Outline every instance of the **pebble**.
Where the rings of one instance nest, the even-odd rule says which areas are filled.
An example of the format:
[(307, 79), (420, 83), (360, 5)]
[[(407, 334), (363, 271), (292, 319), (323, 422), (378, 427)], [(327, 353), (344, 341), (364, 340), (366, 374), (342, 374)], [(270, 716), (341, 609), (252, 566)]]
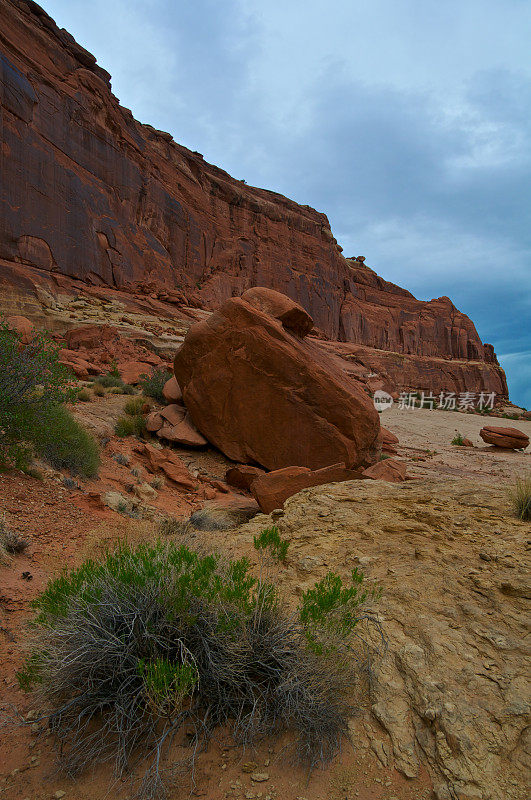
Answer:
[(268, 781), (270, 777), (268, 773), (262, 773), (256, 772), (251, 774), (251, 780), (255, 782), (263, 782)]

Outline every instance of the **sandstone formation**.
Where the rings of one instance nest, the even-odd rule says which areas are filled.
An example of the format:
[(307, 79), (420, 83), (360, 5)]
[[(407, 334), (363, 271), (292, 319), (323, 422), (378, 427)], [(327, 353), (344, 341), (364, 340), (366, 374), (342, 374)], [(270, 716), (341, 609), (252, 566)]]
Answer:
[(343, 462), (316, 470), (310, 470), (304, 467), (287, 467), (264, 474), (256, 478), (250, 485), (251, 491), (257, 501), (262, 512), (268, 514), (277, 509), (281, 509), (288, 498), (305, 488), (332, 483), (354, 480), (362, 477), (361, 473), (346, 468)]
[(163, 395), (165, 399), (168, 403), (176, 403), (182, 400), (182, 393), (175, 377), (171, 377), (165, 384), (163, 388)]
[(3, 309), (65, 329), (70, 323), (69, 314), (57, 313), (69, 280), (127, 302), (127, 297), (144, 297), (154, 313), (167, 314), (171, 306), (212, 309), (256, 285), (270, 287), (296, 300), (309, 314), (320, 337), (355, 345), (345, 353), (367, 375), (374, 373), (394, 390), (490, 391), (506, 397), (508, 388), (491, 346), (482, 344), (472, 322), (445, 297), (425, 303), (376, 275), (361, 258), (344, 259), (325, 215), (273, 192), (245, 185), (173, 140), (172, 135), (137, 122), (112, 93), (109, 74), (35, 3), (28, 0), (3, 0), (0, 33), (0, 93), (2, 128), (0, 207), (0, 274)]
[(507, 449), (521, 449), (526, 448), (529, 444), (529, 437), (521, 431), (513, 427), (485, 426), (480, 431), (480, 436), (486, 443)]
[(250, 465), (237, 465), (236, 467), (232, 467), (227, 470), (225, 477), (226, 480), (229, 485), (242, 490), (249, 490), (254, 480), (260, 476), (265, 474), (265, 471), (257, 467)]
[(362, 472), (363, 477), (375, 480), (381, 480), (395, 483), (404, 481), (406, 478), (406, 463), (391, 459), (387, 459), (376, 463)]
[(359, 383), (349, 378), (315, 344), (288, 331), (279, 320), (255, 308), (242, 299), (231, 299), (208, 319), (193, 326), (188, 333), (174, 361), (175, 373), (186, 407), (199, 431), (228, 457), (243, 463), (254, 462), (270, 470), (296, 465), (316, 470), (342, 461), (350, 468), (375, 462), (381, 448), (379, 417), (370, 398)]
[(382, 587), (382, 598), (375, 607), (387, 641), (385, 656), (375, 662), (375, 682), (369, 699), (375, 724), (365, 726), (374, 750), (407, 776), (415, 776), (424, 762), (430, 770), (437, 800), (525, 800), (528, 796), (529, 752), (525, 738), (530, 716), (527, 636), (529, 603), (529, 556), (525, 549), (528, 525), (513, 516), (504, 487), (499, 489), (461, 478), (457, 480), (423, 480), (394, 484), (363, 480), (307, 489), (285, 501), (284, 512), (273, 517), (259, 516), (238, 531), (239, 549), (267, 525), (275, 524), (290, 542), (288, 563), (279, 578), (289, 592), (302, 592), (332, 569), (346, 577), (354, 566), (361, 566), (368, 581)]

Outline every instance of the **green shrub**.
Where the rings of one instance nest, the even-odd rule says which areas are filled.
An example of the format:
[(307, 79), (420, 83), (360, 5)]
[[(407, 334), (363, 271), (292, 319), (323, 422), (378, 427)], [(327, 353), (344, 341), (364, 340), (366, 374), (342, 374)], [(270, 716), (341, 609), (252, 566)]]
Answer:
[(93, 438), (74, 418), (68, 409), (63, 406), (55, 406), (53, 417), (45, 428), (40, 431), (38, 437), (34, 437), (33, 444), (37, 453), (52, 466), (58, 470), (64, 469), (73, 474), (91, 478), (97, 474), (100, 462), (98, 445)]
[(135, 392), (134, 386), (130, 384), (125, 384), (122, 388), (122, 394), (127, 395), (133, 395)]
[(145, 418), (141, 415), (134, 415), (136, 416), (126, 415), (128, 416), (123, 416), (118, 419), (115, 425), (115, 434), (120, 437), (135, 436), (142, 436), (146, 429), (146, 423)]
[(76, 397), (78, 401), (85, 402), (89, 402), (91, 399), (91, 395), (89, 391), (85, 388), (84, 388), (77, 390), (77, 394)]
[[(355, 649), (349, 661), (345, 656), (363, 637), (349, 640), (348, 633), (367, 611), (362, 611), (361, 575), (356, 575), (356, 604), (351, 589), (338, 588), (336, 578), (317, 584), (314, 594), (306, 593), (299, 613), (294, 615), (282, 604), (274, 586), (252, 577), (247, 560), (228, 561), (215, 554), (203, 555), (167, 540), (133, 547), (123, 543), (99, 561), (89, 560), (52, 580), (33, 604), (35, 612), (33, 646), (18, 677), (21, 688), (35, 691), (36, 710), (56, 738), (62, 766), (72, 775), (101, 762), (111, 761), (119, 779), (132, 760), (146, 759), (146, 771), (138, 788), (141, 798), (165, 797), (168, 779), (179, 770), (193, 770), (196, 756), (219, 726), (229, 727), (236, 742), (249, 747), (264, 736), (289, 730), (296, 734), (296, 758), (311, 767), (336, 755), (354, 709), (353, 689), (366, 662)], [(189, 756), (166, 769), (163, 758), (166, 746), (187, 731)], [(341, 630), (334, 647), (317, 649), (312, 639), (321, 625), (328, 642), (334, 628)], [(340, 626), (328, 623), (328, 615), (339, 615)]]
[(127, 415), (134, 416), (140, 415), (142, 413), (142, 409), (146, 403), (146, 400), (140, 396), (132, 398), (126, 403), (124, 407), (124, 411)]
[(30, 344), (23, 346), (19, 334), (14, 331), (0, 317), (0, 463), (26, 469), (34, 451), (56, 468), (66, 467), (77, 473), (89, 476), (95, 474), (98, 464), (98, 454), (95, 442), (62, 405), (66, 401), (75, 399), (75, 391), (71, 388), (69, 371), (59, 363), (59, 350), (57, 345), (45, 334), (36, 334)]
[(510, 491), (510, 497), (514, 513), (520, 520), (527, 521), (531, 520), (531, 474), (521, 479), (517, 479), (516, 483)]
[(464, 438), (461, 433), (456, 431), (456, 433), (455, 437), (451, 440), (451, 445), (460, 446), (465, 446)]
[(276, 561), (285, 561), (290, 542), (281, 538), (278, 527), (274, 526), (265, 529), (258, 535), (254, 537), (254, 546), (257, 551), (268, 551), (272, 558)]
[(155, 368), (149, 376), (146, 374), (141, 376), (140, 385), (144, 394), (145, 395), (153, 398), (162, 404), (166, 403), (163, 394), (163, 388), (165, 384), (173, 375), (165, 369)]
[(105, 388), (118, 387), (123, 387), (124, 383), (120, 376), (113, 374), (110, 371), (109, 373), (99, 376), (97, 380), (98, 383)]

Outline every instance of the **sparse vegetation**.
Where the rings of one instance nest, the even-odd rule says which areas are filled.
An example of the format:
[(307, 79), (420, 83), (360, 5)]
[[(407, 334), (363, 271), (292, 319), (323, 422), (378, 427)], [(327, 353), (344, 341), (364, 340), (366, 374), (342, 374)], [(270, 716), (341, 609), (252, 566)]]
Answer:
[[(217, 726), (228, 726), (237, 744), (249, 746), (265, 735), (291, 730), (295, 736), (295, 758), (309, 767), (328, 762), (338, 750), (355, 708), (355, 688), (370, 665), (369, 650), (360, 631), (361, 622), (377, 624), (363, 604), (371, 594), (361, 587), (362, 575), (354, 572), (352, 586), (343, 587), (340, 577), (331, 574), (304, 595), (298, 612), (288, 612), (274, 586), (252, 577), (247, 560), (228, 561), (215, 554), (204, 556), (168, 540), (133, 547), (123, 543), (101, 561), (91, 560), (51, 581), (34, 603), (34, 644), (18, 677), (21, 688), (36, 691), (36, 712), (56, 738), (62, 766), (72, 775), (102, 762), (113, 762), (115, 775), (120, 778), (132, 760), (145, 759), (146, 770), (138, 788), (141, 798), (164, 798), (174, 776), (193, 769), (197, 753), (206, 746)], [(164, 753), (172, 742), (189, 745), (185, 759), (165, 765)]]
[(77, 395), (76, 396), (78, 401), (85, 402), (89, 402), (91, 399), (91, 395), (87, 388), (82, 388), (77, 391)]
[(514, 513), (520, 520), (527, 521), (531, 520), (531, 474), (525, 477), (516, 481), (514, 486), (510, 491), (510, 497)]
[(173, 375), (165, 369), (155, 368), (150, 375), (145, 375), (141, 376), (140, 385), (144, 394), (145, 395), (154, 399), (161, 404), (165, 404), (165, 400), (163, 394), (163, 388), (165, 384)]
[(119, 374), (120, 373), (116, 374), (112, 372), (109, 372), (105, 374), (98, 377), (97, 382), (98, 383), (105, 388), (118, 387), (122, 388), (125, 385)]
[(119, 464), (123, 466), (129, 466), (130, 461), (129, 460), (128, 456), (122, 453), (117, 453), (113, 455), (114, 460)]
[(132, 415), (127, 415), (119, 418), (115, 425), (115, 434), (120, 437), (135, 436), (142, 436), (146, 429), (146, 425), (145, 418), (141, 415), (130, 416)]
[(65, 407), (64, 403), (75, 398), (75, 393), (70, 385), (70, 375), (64, 366), (59, 363), (59, 351), (54, 342), (43, 334), (36, 334), (29, 345), (22, 345), (19, 334), (13, 330), (0, 318), (0, 439), (0, 464), (24, 469), (28, 467), (33, 453), (39, 455), (57, 469), (65, 468), (77, 474), (91, 476), (97, 472), (99, 461), (97, 444), (79, 424)]
[(0, 515), (0, 566), (8, 564), (11, 555), (20, 554), (28, 547), (29, 542), (8, 527), (6, 523), (3, 515)]
[(180, 536), (189, 532), (191, 527), (188, 520), (180, 520), (174, 517), (166, 517), (160, 521), (158, 528), (158, 532), (161, 537)]
[(158, 475), (153, 477), (153, 478), (149, 483), (149, 485), (153, 488), (157, 490), (159, 490), (164, 487), (165, 483), (163, 476)]
[(465, 446), (465, 443), (464, 438), (460, 432), (456, 431), (456, 435), (454, 437), (451, 442), (451, 445), (460, 446)]
[(124, 412), (129, 415), (134, 416), (141, 414), (146, 401), (143, 397), (137, 396), (127, 401), (124, 407)]
[(253, 541), (255, 549), (260, 552), (268, 552), (271, 557), (276, 561), (285, 561), (289, 545), (289, 540), (282, 539), (278, 527), (274, 526), (263, 530), (259, 535), (255, 536)]
[(99, 397), (103, 397), (105, 394), (105, 389), (103, 385), (98, 381), (93, 386), (93, 392), (95, 396)]

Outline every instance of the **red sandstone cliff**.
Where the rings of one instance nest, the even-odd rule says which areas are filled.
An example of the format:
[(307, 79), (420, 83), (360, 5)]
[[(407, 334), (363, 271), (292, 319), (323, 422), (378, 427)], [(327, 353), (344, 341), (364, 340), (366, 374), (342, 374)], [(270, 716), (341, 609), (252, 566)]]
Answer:
[[(446, 299), (418, 302), (409, 292), (383, 280), (360, 262), (343, 258), (325, 215), (270, 191), (247, 186), (173, 141), (171, 135), (138, 123), (112, 94), (109, 74), (32, 0), (2, 0), (0, 7), (0, 125), (1, 132), (0, 257), (4, 265), (4, 292), (18, 269), (40, 275), (47, 284), (53, 276), (67, 276), (92, 285), (154, 295), (163, 300), (184, 298), (210, 308), (254, 285), (270, 286), (296, 299), (311, 313), (319, 330), (329, 339), (359, 344), (357, 361), (371, 371), (386, 365), (386, 376), (398, 388), (417, 388), (487, 390), (507, 395), (505, 379), (491, 346), (482, 344), (472, 322)], [(402, 353), (416, 366), (405, 378)], [(426, 373), (426, 358), (432, 365)]]

